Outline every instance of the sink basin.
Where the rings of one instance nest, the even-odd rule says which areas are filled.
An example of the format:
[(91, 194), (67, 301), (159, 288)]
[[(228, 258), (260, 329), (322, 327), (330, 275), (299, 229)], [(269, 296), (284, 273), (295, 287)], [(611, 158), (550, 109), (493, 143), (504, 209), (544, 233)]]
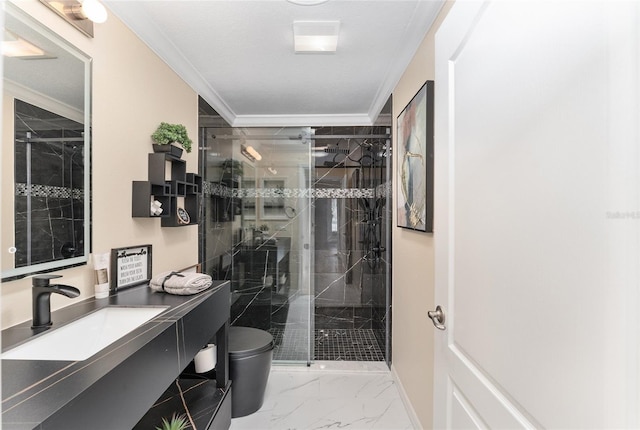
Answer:
[(3, 353), (0, 357), (4, 360), (41, 360), (80, 361), (85, 360), (153, 318), (163, 312), (167, 307), (114, 307), (100, 309), (64, 326), (56, 328), (55, 323), (52, 329), (29, 341)]

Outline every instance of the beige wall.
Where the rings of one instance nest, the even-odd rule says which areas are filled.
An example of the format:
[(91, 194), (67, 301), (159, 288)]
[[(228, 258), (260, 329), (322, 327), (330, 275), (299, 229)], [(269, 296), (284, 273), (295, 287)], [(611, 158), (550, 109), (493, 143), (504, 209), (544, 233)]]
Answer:
[[(433, 352), (434, 328), (426, 313), (434, 308), (434, 266), (433, 235), (394, 227), (393, 234), (393, 309), (392, 332), (393, 367), (422, 427), (432, 428), (433, 408), (432, 394), (433, 388)], [(435, 32), (454, 2), (446, 2), (432, 28), (426, 36), (409, 66), (393, 92), (393, 118), (396, 118), (426, 80), (433, 80), (435, 76), (434, 43)], [(394, 120), (393, 130), (395, 143), (396, 125)], [(397, 225), (395, 210), (393, 224)], [(438, 91), (437, 81), (434, 90)]]
[[(197, 141), (197, 94), (111, 13), (106, 23), (95, 26), (95, 39), (87, 38), (36, 0), (14, 2), (21, 8), (93, 58), (92, 148), (93, 252), (109, 252), (111, 248), (149, 243), (153, 245), (153, 273), (197, 263), (197, 226), (177, 228), (161, 228), (159, 219), (131, 218), (131, 181), (147, 179), (147, 154), (152, 150), (150, 135), (161, 121), (185, 124), (193, 141)], [(1, 284), (1, 323), (3, 328), (31, 318), (31, 301), (30, 280), (25, 279)], [(60, 282), (81, 288), (80, 300), (93, 296), (93, 278), (91, 264), (56, 272), (64, 276)], [(187, 160), (187, 172), (197, 172), (197, 151), (182, 156)], [(53, 295), (51, 308), (56, 309), (72, 303), (70, 299)], [(12, 219), (11, 213), (6, 213), (3, 201), (2, 219)], [(3, 143), (3, 164), (7, 163), (7, 150)], [(8, 180), (3, 170), (3, 182)]]

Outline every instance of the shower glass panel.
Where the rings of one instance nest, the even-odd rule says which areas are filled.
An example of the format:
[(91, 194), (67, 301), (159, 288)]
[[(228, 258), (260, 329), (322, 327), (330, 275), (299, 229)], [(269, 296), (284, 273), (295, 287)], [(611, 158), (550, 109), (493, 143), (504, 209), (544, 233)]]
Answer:
[(314, 248), (312, 230), (310, 128), (233, 128), (211, 127), (201, 129), (204, 154), (201, 159), (205, 182), (205, 209), (203, 258), (205, 271), (217, 278), (230, 279), (232, 292), (231, 325), (252, 327), (271, 332), (275, 341), (274, 360), (282, 362), (310, 363), (313, 359), (312, 280), (313, 267), (312, 254)]
[(322, 127), (315, 130), (313, 154), (314, 166), (314, 222), (316, 237), (314, 251), (315, 259), (314, 288), (315, 360), (383, 361), (390, 362), (390, 288), (389, 279), (390, 243), (388, 235), (390, 219), (389, 205), (390, 199), (390, 129), (385, 126), (371, 127)]
[[(296, 128), (233, 128), (217, 125), (201, 127), (201, 169), (204, 179), (204, 208), (200, 252), (204, 271), (217, 279), (230, 279), (232, 291), (231, 324), (262, 329), (271, 333), (275, 339), (274, 361), (280, 363), (305, 363), (328, 360), (355, 361), (391, 361), (391, 287), (390, 283), (391, 167), (391, 135), (389, 126)], [(201, 123), (213, 124), (219, 118), (201, 115)]]

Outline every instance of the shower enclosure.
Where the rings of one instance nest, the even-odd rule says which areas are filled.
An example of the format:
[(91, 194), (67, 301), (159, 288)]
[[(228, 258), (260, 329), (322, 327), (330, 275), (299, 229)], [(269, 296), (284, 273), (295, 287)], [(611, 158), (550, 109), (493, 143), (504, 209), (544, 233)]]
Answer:
[(314, 286), (315, 358), (321, 360), (390, 361), (390, 312), (389, 227), (391, 216), (387, 202), (391, 201), (389, 164), (391, 145), (389, 127), (324, 127), (315, 130), (312, 155), (314, 170), (314, 193), (315, 259)]
[(388, 226), (390, 193), (388, 165), (390, 146), (389, 128), (252, 128), (208, 127), (201, 127), (201, 170), (205, 181), (204, 218), (201, 228), (201, 259), (204, 270), (215, 278), (231, 280), (232, 293), (231, 324), (258, 328), (271, 332), (275, 341), (274, 360), (280, 362), (309, 363), (315, 360), (366, 360), (389, 361), (389, 311), (390, 307)]

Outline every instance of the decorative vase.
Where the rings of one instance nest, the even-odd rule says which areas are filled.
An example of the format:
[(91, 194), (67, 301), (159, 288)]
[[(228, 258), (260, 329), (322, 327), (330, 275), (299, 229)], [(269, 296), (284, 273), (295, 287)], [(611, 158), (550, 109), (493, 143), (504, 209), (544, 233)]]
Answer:
[(183, 150), (182, 148), (177, 146), (173, 144), (162, 144), (164, 145), (156, 144), (152, 144), (154, 153), (167, 153), (172, 156), (177, 158), (181, 158)]

